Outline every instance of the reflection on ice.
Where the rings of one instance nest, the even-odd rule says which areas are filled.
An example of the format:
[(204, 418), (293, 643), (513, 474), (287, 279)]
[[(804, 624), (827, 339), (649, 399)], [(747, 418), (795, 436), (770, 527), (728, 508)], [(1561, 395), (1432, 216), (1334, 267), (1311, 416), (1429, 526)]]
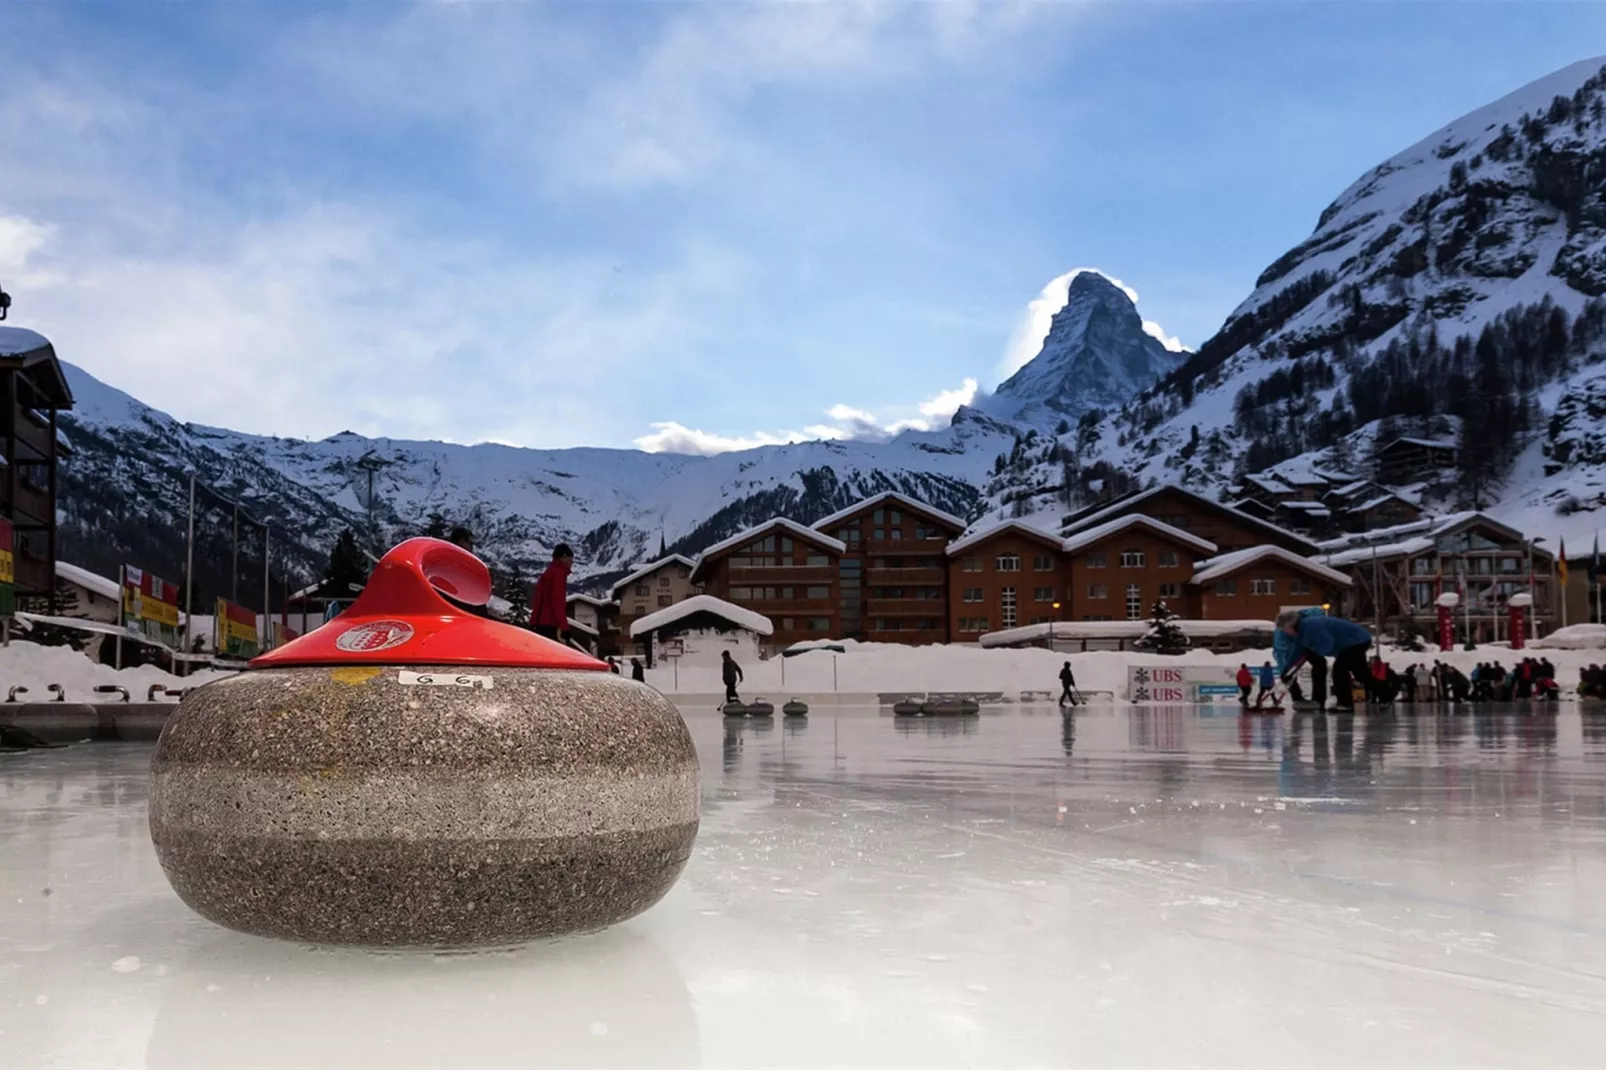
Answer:
[(708, 710), (686, 711), (703, 761), (705, 823), (684, 880), (656, 909), (609, 933), (480, 957), (378, 956), (275, 944), (216, 930), (176, 902), (154, 862), (143, 813), (149, 749), (110, 744), (0, 757), (0, 1063), (110, 1066), (681, 1065), (1413, 1065), (1595, 1062), (1606, 993), (1606, 712), (1528, 714), (1489, 708), (1458, 716), (1240, 716), (1237, 710), (1183, 707), (1063, 712), (1048, 706), (984, 712), (980, 718), (896, 718), (876, 710), (814, 710), (806, 721), (727, 720)]

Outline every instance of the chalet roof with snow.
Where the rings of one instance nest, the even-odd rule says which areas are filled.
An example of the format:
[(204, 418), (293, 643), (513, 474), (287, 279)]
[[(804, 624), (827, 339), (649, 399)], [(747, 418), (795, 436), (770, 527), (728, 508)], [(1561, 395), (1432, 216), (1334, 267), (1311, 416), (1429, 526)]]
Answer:
[(643, 616), (632, 623), (629, 634), (634, 638), (680, 623), (699, 614), (707, 614), (720, 619), (734, 627), (765, 636), (773, 635), (773, 625), (769, 618), (751, 610), (705, 593), (693, 596), (673, 605)]
[(672, 554), (658, 560), (638, 566), (635, 570), (614, 584), (609, 590), (610, 599), (618, 600), (620, 591), (657, 571), (663, 567), (675, 564), (684, 565), (689, 571), (696, 563), (691, 559), (679, 554)]
[(870, 509), (888, 504), (895, 505), (948, 526), (956, 534), (964, 531), (967, 525), (962, 519), (895, 491), (886, 491), (864, 499), (814, 522), (811, 527), (819, 531), (825, 531)]
[(946, 549), (947, 556), (953, 556), (965, 550), (985, 543), (1001, 535), (1014, 534), (1037, 540), (1055, 549), (1061, 549), (1064, 543), (1061, 537), (1020, 519), (1012, 519), (1002, 523), (979, 529), (949, 543)]
[(0, 365), (23, 369), (34, 387), (41, 392), (50, 406), (59, 409), (70, 409), (73, 405), (73, 397), (63, 370), (51, 343), (42, 335), (24, 328), (0, 326)]
[(1112, 536), (1133, 528), (1141, 528), (1204, 553), (1213, 554), (1218, 549), (1214, 543), (1143, 514), (1130, 514), (1096, 526), (1085, 529), (1065, 538), (1061, 544), (1061, 549), (1069, 553), (1094, 545)]
[(1401, 436), (1378, 448), (1376, 452), (1381, 453), (1393, 450), (1401, 446), (1406, 446), (1443, 452), (1454, 453), (1457, 449), (1457, 444), (1452, 440), (1436, 440), (1405, 436)]
[(1377, 560), (1389, 560), (1399, 557), (1411, 557), (1433, 549), (1436, 545), (1435, 538), (1418, 536), (1391, 543), (1364, 545), (1319, 557), (1318, 561), (1330, 567), (1344, 567)]
[(584, 593), (567, 594), (566, 605), (571, 605), (577, 602), (589, 605), (600, 610), (611, 608), (616, 604), (608, 600)]
[(1292, 544), (1304, 552), (1313, 553), (1319, 548), (1309, 538), (1212, 499), (1204, 497), (1177, 484), (1162, 485), (1116, 499), (1095, 512), (1082, 514), (1068, 522), (1062, 529), (1062, 533), (1068, 536), (1114, 517), (1168, 491), (1179, 495), (1202, 507), (1233, 517), (1252, 529), (1269, 534), (1276, 538)]
[(1346, 587), (1352, 585), (1350, 577), (1332, 568), (1279, 547), (1264, 545), (1231, 552), (1197, 563), (1195, 572), (1190, 582), (1194, 584), (1204, 584), (1233, 575), (1254, 564), (1270, 560), (1279, 562), (1332, 584)]
[(1296, 494), (1295, 488), (1272, 475), (1245, 475), (1245, 481), (1262, 490), (1275, 495)]
[(61, 579), (109, 600), (116, 601), (120, 600), (120, 591), (116, 581), (99, 575), (81, 567), (58, 560), (55, 563), (55, 574)]
[(753, 541), (773, 533), (786, 534), (839, 555), (846, 550), (846, 544), (839, 540), (786, 518), (777, 517), (731, 536), (705, 549), (698, 555), (692, 568), (693, 580), (711, 562), (736, 551)]

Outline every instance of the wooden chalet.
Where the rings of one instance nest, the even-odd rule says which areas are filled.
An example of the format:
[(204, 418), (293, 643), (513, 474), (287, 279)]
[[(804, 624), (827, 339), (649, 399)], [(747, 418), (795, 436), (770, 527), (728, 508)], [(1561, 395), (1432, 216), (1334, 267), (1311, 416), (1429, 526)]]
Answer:
[(0, 515), (10, 521), (14, 532), (13, 565), (15, 596), (34, 599), (46, 612), (52, 612), (56, 581), (58, 460), (68, 452), (57, 426), (57, 412), (73, 407), (73, 399), (63, 368), (47, 338), (26, 329), (0, 327), (0, 441), (3, 445), (4, 472), (0, 474)]

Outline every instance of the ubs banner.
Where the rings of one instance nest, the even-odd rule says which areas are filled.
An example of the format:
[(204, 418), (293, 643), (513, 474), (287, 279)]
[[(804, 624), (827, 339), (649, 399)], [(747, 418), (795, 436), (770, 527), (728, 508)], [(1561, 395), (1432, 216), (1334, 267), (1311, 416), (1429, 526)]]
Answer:
[(218, 653), (241, 658), (253, 658), (259, 651), (259, 640), (256, 614), (252, 611), (221, 598), (217, 600), (214, 618), (215, 648)]
[(1128, 699), (1135, 703), (1194, 703), (1237, 702), (1240, 692), (1234, 680), (1238, 667), (1224, 664), (1211, 666), (1201, 665), (1158, 666), (1152, 665), (1128, 666)]
[(123, 570), (123, 624), (130, 632), (141, 635), (175, 649), (179, 642), (179, 628), (178, 589), (172, 584), (132, 566), (125, 566)]

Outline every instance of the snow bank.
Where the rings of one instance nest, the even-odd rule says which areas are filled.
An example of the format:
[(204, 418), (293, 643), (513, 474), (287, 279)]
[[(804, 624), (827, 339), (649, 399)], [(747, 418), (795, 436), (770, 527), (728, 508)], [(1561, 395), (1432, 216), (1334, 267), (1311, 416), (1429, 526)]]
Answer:
[(757, 634), (767, 636), (773, 634), (773, 625), (770, 619), (756, 612), (710, 595), (696, 595), (642, 617), (631, 624), (630, 635), (634, 638), (672, 624), (700, 612), (710, 613)]
[(65, 688), (67, 701), (76, 702), (106, 701), (107, 697), (94, 693), (94, 686), (111, 684), (126, 687), (135, 700), (143, 700), (149, 686), (155, 684), (176, 688), (194, 687), (233, 674), (212, 670), (201, 670), (181, 678), (151, 666), (116, 670), (90, 660), (85, 654), (64, 646), (42, 646), (28, 641), (15, 641), (0, 650), (0, 691), (19, 685), (29, 688), (27, 695), (18, 697), (30, 701), (47, 701), (52, 697), (46, 689), (50, 683), (59, 683)]
[(1533, 645), (1546, 650), (1597, 650), (1606, 649), (1606, 625), (1583, 623), (1561, 628), (1540, 640), (1536, 641)]

